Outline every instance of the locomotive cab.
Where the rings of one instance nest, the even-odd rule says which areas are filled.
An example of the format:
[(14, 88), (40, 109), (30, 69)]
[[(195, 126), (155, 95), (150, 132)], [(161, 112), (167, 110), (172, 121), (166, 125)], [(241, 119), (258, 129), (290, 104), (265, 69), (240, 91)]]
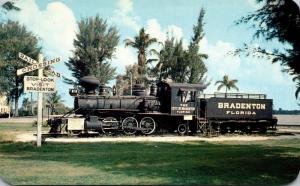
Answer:
[(171, 83), (170, 86), (172, 91), (171, 92), (171, 107), (170, 114), (173, 115), (178, 115), (189, 116), (191, 117), (197, 114), (195, 112), (196, 108), (196, 97), (198, 96), (199, 92), (203, 91), (205, 87), (205, 85), (201, 84), (191, 84), (175, 83)]

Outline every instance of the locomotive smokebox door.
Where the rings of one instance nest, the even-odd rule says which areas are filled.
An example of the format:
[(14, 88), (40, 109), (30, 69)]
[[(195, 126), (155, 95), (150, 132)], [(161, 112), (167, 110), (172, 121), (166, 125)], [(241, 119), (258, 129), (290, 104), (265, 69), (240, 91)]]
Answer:
[(203, 90), (206, 87), (202, 84), (194, 84), (174, 83), (170, 83), (171, 91), (171, 115), (180, 115), (184, 116), (184, 120), (192, 120), (191, 117), (197, 113), (195, 113), (196, 107), (196, 97), (198, 92)]

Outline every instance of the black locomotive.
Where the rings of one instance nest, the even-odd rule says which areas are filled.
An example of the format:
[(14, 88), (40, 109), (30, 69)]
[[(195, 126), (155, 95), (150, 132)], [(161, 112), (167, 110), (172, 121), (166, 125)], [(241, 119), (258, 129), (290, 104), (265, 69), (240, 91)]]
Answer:
[(60, 133), (64, 130), (71, 134), (79, 134), (91, 132), (104, 133), (111, 133), (122, 132), (128, 135), (134, 134), (138, 132), (147, 135), (152, 134), (156, 131), (167, 131), (172, 132), (176, 131), (180, 134), (196, 133), (199, 132), (206, 134), (215, 134), (239, 131), (250, 133), (250, 132), (257, 131), (265, 133), (269, 129), (276, 129), (277, 119), (272, 116), (272, 100), (266, 98), (266, 95), (260, 94), (203, 94), (202, 91), (207, 87), (202, 84), (168, 83), (163, 81), (150, 87), (150, 94), (147, 95), (146, 90), (137, 83), (133, 88), (133, 96), (120, 96), (110, 95), (114, 91), (108, 87), (100, 85), (99, 81), (92, 76), (84, 76), (80, 82), (84, 90), (81, 94), (77, 89), (71, 89), (70, 93), (74, 98), (74, 110), (62, 116), (48, 120), (48, 124), (51, 126), (50, 133)]

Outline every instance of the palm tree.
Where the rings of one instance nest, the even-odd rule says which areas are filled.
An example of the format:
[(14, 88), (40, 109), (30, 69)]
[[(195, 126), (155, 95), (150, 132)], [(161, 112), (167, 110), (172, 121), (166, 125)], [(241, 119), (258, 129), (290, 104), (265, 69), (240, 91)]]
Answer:
[[(144, 74), (145, 74), (147, 61), (146, 56), (147, 48), (148, 50), (149, 46), (155, 43), (157, 43), (157, 39), (155, 38), (151, 38), (149, 34), (146, 34), (145, 29), (143, 28), (141, 28), (138, 35), (134, 37), (134, 40), (129, 39), (125, 39), (124, 41), (125, 43), (125, 47), (130, 46), (138, 50), (138, 74), (142, 79)], [(154, 51), (153, 49), (150, 51)], [(152, 60), (148, 61), (149, 62)]]
[(56, 92), (49, 94), (49, 95), (46, 102), (47, 102), (47, 104), (51, 110), (51, 115), (53, 115), (55, 113), (56, 109), (63, 101), (61, 98), (61, 97), (57, 92), (56, 90)]
[(237, 90), (238, 91), (239, 91), (238, 86), (237, 88), (236, 83), (239, 81), (235, 79), (231, 80), (229, 79), (228, 75), (224, 75), (223, 78), (223, 80), (218, 81), (214, 84), (216, 85), (219, 84), (219, 85), (217, 89), (218, 91), (224, 87), (225, 87), (225, 95), (227, 95), (227, 90), (230, 90), (232, 88)]

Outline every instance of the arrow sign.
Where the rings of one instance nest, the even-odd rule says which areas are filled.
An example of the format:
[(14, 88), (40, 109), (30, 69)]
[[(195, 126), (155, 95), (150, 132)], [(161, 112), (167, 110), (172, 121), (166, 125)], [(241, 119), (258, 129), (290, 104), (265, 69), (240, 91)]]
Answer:
[(37, 61), (33, 59), (28, 56), (27, 56), (24, 54), (20, 52), (18, 54), (19, 58), (20, 58), (25, 61), (33, 65), (33, 64), (37, 64), (38, 62)]
[(61, 58), (59, 57), (48, 61), (45, 61), (41, 63), (37, 63), (30, 66), (24, 67), (26, 68), (18, 69), (17, 71), (17, 75), (21, 75), (26, 73), (29, 72), (39, 69), (45, 68), (47, 66), (60, 62)]

